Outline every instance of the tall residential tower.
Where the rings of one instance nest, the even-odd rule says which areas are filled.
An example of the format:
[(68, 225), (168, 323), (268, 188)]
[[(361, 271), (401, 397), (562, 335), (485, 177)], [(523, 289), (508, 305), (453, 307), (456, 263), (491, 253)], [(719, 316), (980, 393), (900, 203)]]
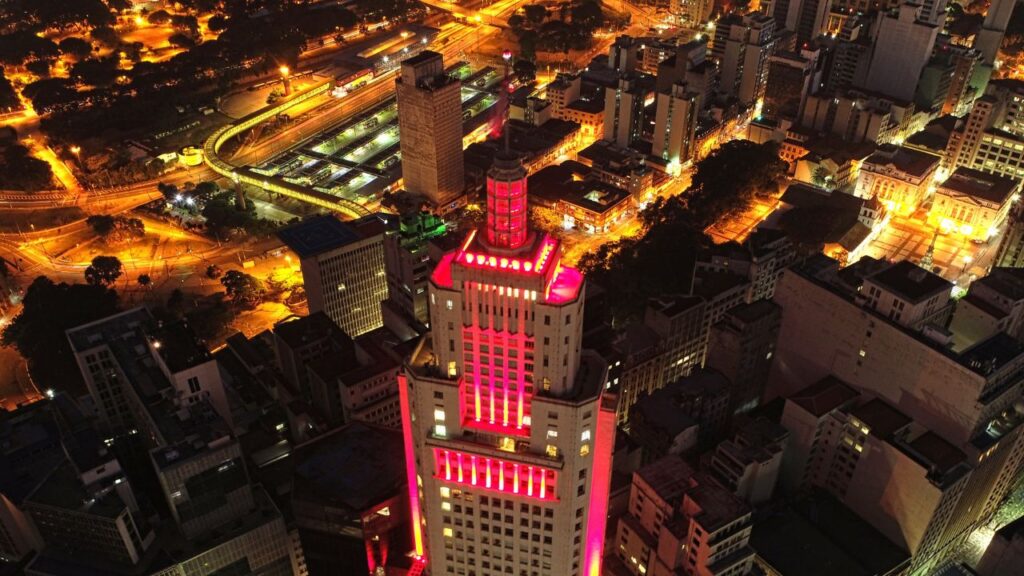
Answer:
[(595, 353), (581, 351), (584, 279), (578, 270), (562, 265), (558, 240), (527, 227), (526, 175), (517, 159), (500, 154), (487, 178), (487, 223), (439, 262), (428, 287), (432, 331), (413, 355), (399, 380), (415, 547), (434, 575), (461, 574), (492, 575), (515, 574), (599, 576), (601, 569), (615, 427), (615, 397), (606, 396), (607, 366)]

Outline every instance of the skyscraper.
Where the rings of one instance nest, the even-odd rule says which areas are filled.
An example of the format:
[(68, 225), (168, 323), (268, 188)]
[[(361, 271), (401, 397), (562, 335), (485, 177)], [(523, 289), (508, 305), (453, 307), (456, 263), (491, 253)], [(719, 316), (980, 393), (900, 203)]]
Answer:
[(976, 37), (974, 47), (982, 53), (984, 63), (990, 66), (994, 64), (1000, 46), (1004, 36), (1014, 8), (1017, 2), (1013, 0), (995, 0), (991, 4), (987, 12), (982, 28)]
[(355, 337), (383, 326), (381, 303), (389, 296), (385, 271), (384, 236), (388, 227), (379, 215), (370, 215), (351, 222), (342, 222), (333, 216), (323, 215), (310, 218), (277, 232), (280, 239), (299, 256), (310, 314), (323, 311), (350, 337)]
[(656, 117), (652, 153), (671, 164), (679, 165), (691, 159), (694, 153), (694, 137), (697, 125), (700, 102), (700, 95), (688, 90), (685, 84), (674, 84), (669, 92), (656, 94)]
[(487, 220), (483, 230), (470, 233), (461, 246), (443, 257), (430, 279), (429, 296), (432, 331), (414, 352), (399, 380), (415, 549), (434, 574), (518, 574), (599, 576), (601, 569), (615, 426), (615, 400), (605, 394), (608, 366), (595, 353), (581, 351), (584, 279), (578, 270), (562, 265), (558, 239), (529, 229), (526, 216), (526, 178), (516, 159), (501, 154), (487, 178)]
[(745, 105), (753, 105), (763, 97), (767, 78), (769, 58), (774, 48), (775, 40), (775, 19), (755, 11), (743, 16), (733, 16), (723, 19), (716, 34), (713, 52), (718, 54), (721, 71), (719, 87), (722, 93), (736, 97)]
[(932, 53), (940, 27), (921, 19), (921, 6), (906, 1), (895, 14), (880, 14), (876, 42), (867, 77), (865, 88), (902, 100), (913, 100), (920, 76)]
[(431, 51), (425, 51), (402, 62), (396, 89), (403, 178), (405, 190), (425, 197), (443, 211), (463, 194), (465, 185), (462, 140), (461, 82), (445, 73), (442, 54)]
[(619, 78), (617, 87), (606, 87), (603, 132), (603, 139), (610, 141), (621, 147), (627, 147), (634, 141), (640, 138), (642, 130), (644, 103), (646, 90), (639, 86), (637, 79), (634, 75), (626, 75)]

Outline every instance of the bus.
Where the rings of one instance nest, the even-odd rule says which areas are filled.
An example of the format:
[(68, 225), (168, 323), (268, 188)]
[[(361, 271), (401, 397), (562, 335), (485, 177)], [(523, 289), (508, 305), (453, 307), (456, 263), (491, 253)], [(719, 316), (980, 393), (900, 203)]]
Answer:
[(335, 87), (332, 92), (332, 96), (336, 98), (341, 98), (345, 96), (349, 93), (365, 86), (373, 79), (374, 73), (372, 69), (368, 68), (364, 68), (343, 76), (336, 78)]

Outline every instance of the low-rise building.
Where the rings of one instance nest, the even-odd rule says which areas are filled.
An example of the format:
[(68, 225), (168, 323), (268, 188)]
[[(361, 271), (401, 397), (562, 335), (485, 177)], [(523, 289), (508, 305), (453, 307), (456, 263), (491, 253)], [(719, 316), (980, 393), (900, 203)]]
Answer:
[(861, 164), (856, 189), (856, 195), (865, 198), (878, 198), (885, 205), (888, 212), (902, 216), (908, 216), (918, 209), (927, 196), (941, 161), (940, 157), (909, 148), (884, 145)]
[(564, 228), (574, 228), (591, 234), (607, 232), (622, 220), (632, 205), (630, 194), (626, 191), (597, 181), (576, 182), (572, 189), (556, 204), (556, 210), (561, 214)]
[(619, 519), (613, 544), (614, 549), (605, 570), (612, 576), (673, 576), (680, 574), (699, 576), (720, 576), (749, 573), (753, 565), (754, 554), (749, 545), (752, 521), (751, 508), (742, 500), (701, 474), (696, 474), (676, 456), (668, 456), (635, 472), (630, 494), (628, 513)]
[(786, 429), (762, 416), (746, 423), (738, 429), (733, 438), (722, 442), (715, 449), (710, 465), (712, 477), (720, 484), (750, 504), (760, 504), (772, 499), (780, 474), (784, 453), (789, 434)]
[(698, 442), (707, 445), (722, 435), (730, 421), (730, 383), (721, 374), (711, 371), (699, 371), (662, 387), (640, 398), (632, 408), (629, 423), (629, 434), (644, 448), (644, 461), (654, 461), (668, 454), (680, 454), (696, 446)]
[(938, 186), (928, 219), (929, 225), (936, 227), (947, 233), (957, 233), (968, 239), (984, 241), (996, 236), (1005, 222), (1012, 204), (1020, 196), (1021, 180), (961, 167)]

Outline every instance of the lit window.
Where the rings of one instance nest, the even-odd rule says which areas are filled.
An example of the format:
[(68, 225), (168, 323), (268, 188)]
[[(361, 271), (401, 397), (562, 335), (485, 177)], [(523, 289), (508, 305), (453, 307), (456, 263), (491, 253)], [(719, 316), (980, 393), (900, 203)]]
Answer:
[(585, 457), (589, 455), (590, 451), (589, 444), (583, 444), (580, 448), (579, 454), (581, 457)]
[(450, 498), (451, 492), (450, 494), (450, 489), (447, 487), (442, 486), (441, 488), (440, 486), (440, 494), (442, 498)]
[(435, 427), (435, 435), (441, 437), (446, 437), (447, 435), (446, 426), (442, 424), (436, 424)]
[(452, 528), (448, 527), (443, 528), (443, 533), (444, 537), (449, 538), (453, 537), (453, 532)]
[(515, 452), (515, 442), (513, 438), (509, 437), (504, 437), (500, 439), (498, 449), (504, 451), (511, 452)]
[(444, 422), (445, 418), (445, 414), (444, 410), (440, 409), (435, 409), (434, 412), (434, 418), (436, 422)]
[(547, 438), (550, 439), (554, 439), (558, 437), (558, 433), (557, 430), (548, 430), (547, 433)]
[(582, 432), (581, 437), (581, 442), (587, 442), (591, 440), (591, 433), (589, 429), (587, 429)]
[(452, 507), (450, 502), (446, 501), (442, 502), (441, 507), (443, 511), (451, 511)]
[(446, 302), (446, 306), (447, 310), (453, 310), (453, 304), (452, 300), (448, 299)]
[(549, 457), (556, 458), (558, 457), (558, 450), (557, 446), (550, 444), (546, 445), (546, 453)]

